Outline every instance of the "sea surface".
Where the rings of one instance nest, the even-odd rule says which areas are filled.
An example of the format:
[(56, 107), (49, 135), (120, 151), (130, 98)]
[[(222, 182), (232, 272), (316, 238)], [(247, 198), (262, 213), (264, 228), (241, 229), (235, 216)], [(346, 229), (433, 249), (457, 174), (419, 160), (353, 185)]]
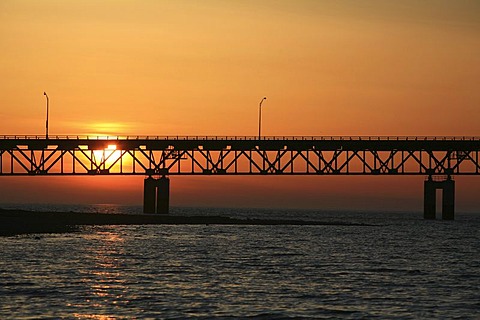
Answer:
[[(59, 234), (34, 234), (0, 238), (0, 319), (176, 319), (193, 318), (310, 319), (480, 319), (480, 214), (457, 214), (455, 221), (424, 221), (421, 213), (347, 212), (298, 210), (172, 208), (172, 214), (223, 215), (237, 217), (283, 218), (348, 223), (353, 225), (277, 226), (204, 225), (86, 226), (76, 232)], [(75, 206), (5, 206), (1, 207), (57, 211), (122, 212), (139, 213), (141, 208), (109, 205)]]

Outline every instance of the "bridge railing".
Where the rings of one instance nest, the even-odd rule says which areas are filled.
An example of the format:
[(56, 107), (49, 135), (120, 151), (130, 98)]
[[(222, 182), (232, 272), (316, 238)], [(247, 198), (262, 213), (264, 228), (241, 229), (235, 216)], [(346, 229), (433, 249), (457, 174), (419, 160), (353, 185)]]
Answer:
[[(476, 136), (263, 136), (259, 139), (259, 136), (147, 136), (140, 135), (136, 136), (120, 135), (115, 136), (107, 135), (56, 135), (54, 136), (49, 136), (48, 140), (109, 140), (113, 141), (124, 140), (207, 140), (236, 140), (245, 141), (252, 140), (265, 140), (269, 141), (278, 140), (303, 140), (307, 141), (318, 140), (336, 140), (375, 141), (416, 141), (421, 140), (435, 141), (439, 140), (478, 141), (480, 137)], [(31, 140), (46, 140), (46, 135), (0, 135), (0, 140), (16, 140), (20, 139)]]

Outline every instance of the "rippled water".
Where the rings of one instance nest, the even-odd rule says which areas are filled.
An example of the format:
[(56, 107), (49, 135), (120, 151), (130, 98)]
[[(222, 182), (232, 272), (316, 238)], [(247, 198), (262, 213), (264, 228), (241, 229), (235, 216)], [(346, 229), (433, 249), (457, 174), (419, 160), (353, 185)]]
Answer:
[(119, 319), (124, 318), (205, 318), (222, 317), (279, 319), (293, 317), (318, 318), (400, 318), (480, 318), (480, 215), (458, 215), (455, 221), (423, 221), (420, 214), (345, 213), (302, 211), (199, 209), (174, 209), (179, 213), (212, 213), (216, 214), (271, 217), (286, 217), (362, 222), (371, 226), (238, 226), (188, 225), (118, 226), (86, 227), (79, 232), (64, 234), (30, 235), (0, 238), (0, 319), (42, 318)]

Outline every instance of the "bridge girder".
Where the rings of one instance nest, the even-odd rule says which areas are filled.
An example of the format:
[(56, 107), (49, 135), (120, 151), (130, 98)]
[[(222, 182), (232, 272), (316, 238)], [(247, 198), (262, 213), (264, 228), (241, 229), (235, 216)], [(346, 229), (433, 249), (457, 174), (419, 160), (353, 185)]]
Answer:
[(450, 138), (390, 137), (289, 137), (267, 137), (261, 140), (253, 138), (222, 137), (168, 138), (156, 137), (138, 138), (105, 138), (93, 139), (65, 137), (52, 139), (26, 137), (22, 138), (3, 137), (0, 141), (0, 175), (6, 176), (19, 175), (430, 175), (478, 175), (480, 171), (479, 158), (480, 142), (478, 138), (454, 137)]

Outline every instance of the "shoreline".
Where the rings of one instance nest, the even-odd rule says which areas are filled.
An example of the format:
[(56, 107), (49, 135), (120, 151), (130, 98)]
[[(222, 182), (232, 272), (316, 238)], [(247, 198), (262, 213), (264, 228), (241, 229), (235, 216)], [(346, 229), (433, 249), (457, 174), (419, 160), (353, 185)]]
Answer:
[(116, 214), (94, 213), (70, 212), (52, 212), (32, 211), (12, 209), (4, 209), (0, 208), (0, 236), (10, 236), (22, 234), (45, 233), (52, 233), (73, 232), (78, 230), (78, 226), (87, 225), (271, 225), (324, 225), (347, 226), (370, 226), (372, 225), (358, 223), (314, 221), (287, 219), (266, 219), (256, 218), (240, 219), (222, 216), (185, 216), (153, 214)]

